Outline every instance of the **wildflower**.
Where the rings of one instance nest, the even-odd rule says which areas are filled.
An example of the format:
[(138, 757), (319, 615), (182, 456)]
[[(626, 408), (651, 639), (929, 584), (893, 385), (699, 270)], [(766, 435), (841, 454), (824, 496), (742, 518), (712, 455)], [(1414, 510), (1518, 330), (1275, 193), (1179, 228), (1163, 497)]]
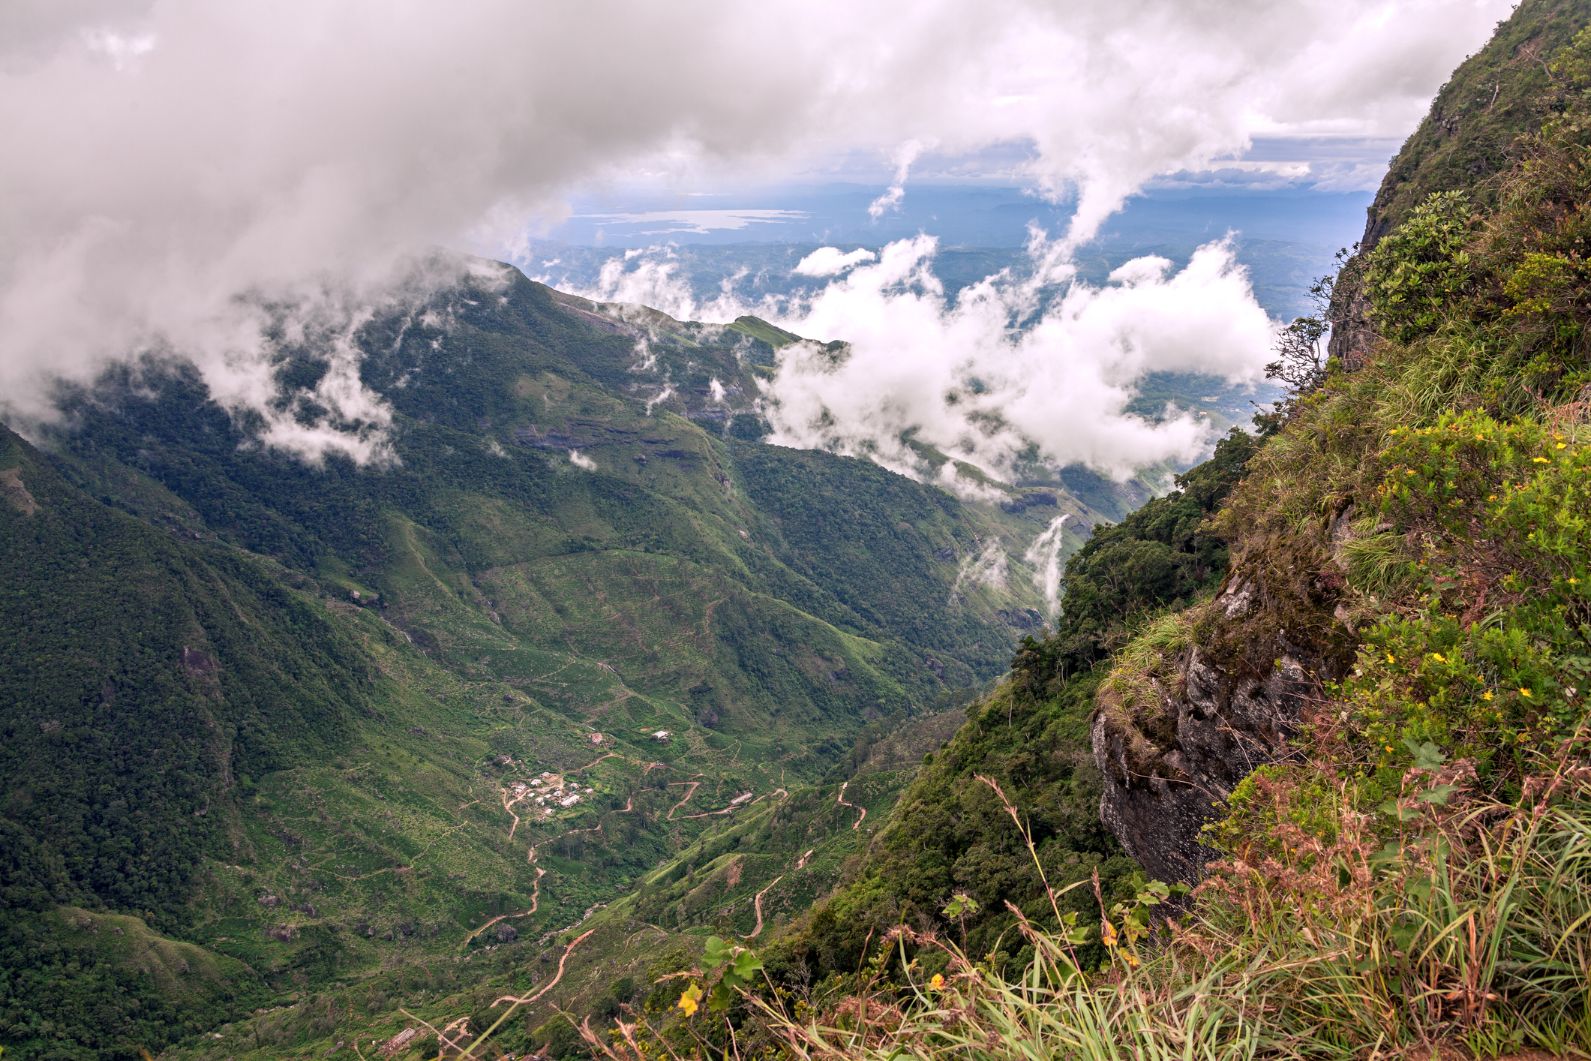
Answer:
[(945, 984), (945, 979), (942, 974), (936, 973), (930, 978), (928, 986), (933, 991), (938, 991), (942, 990)]
[(1533, 458), (1532, 459), (1533, 463), (1544, 464), (1550, 463), (1549, 458), (1538, 456)]
[(1388, 652), (1386, 655), (1386, 659), (1388, 664), (1396, 664), (1396, 657), (1392, 653)]
[(1566, 449), (1566, 443), (1562, 442), (1557, 442), (1554, 449), (1561, 450)]
[(1118, 938), (1117, 932), (1112, 924), (1107, 920), (1101, 922), (1101, 942), (1107, 947), (1115, 947)]
[(1493, 694), (1490, 690), (1485, 690), (1482, 695), (1482, 700), (1488, 702), (1492, 701), (1494, 697)]
[(1532, 691), (1526, 687), (1520, 687), (1518, 691), (1523, 698), (1532, 698)]
[(1446, 662), (1445, 656), (1439, 652), (1433, 652), (1429, 655), (1431, 660), (1439, 663)]
[(1571, 586), (1575, 586), (1579, 584), (1578, 577), (1570, 576), (1567, 580), (1567, 584)]

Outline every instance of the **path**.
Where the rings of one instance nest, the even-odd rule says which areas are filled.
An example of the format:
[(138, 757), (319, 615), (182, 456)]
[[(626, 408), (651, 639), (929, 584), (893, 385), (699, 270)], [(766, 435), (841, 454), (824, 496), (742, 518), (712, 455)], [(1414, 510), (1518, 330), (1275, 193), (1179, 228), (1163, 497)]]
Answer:
[(561, 979), (564, 974), (566, 962), (575, 949), (593, 934), (597, 930), (594, 928), (587, 931), (570, 942), (560, 957), (556, 973), (552, 979), (533, 995), (521, 997), (509, 995), (501, 996), (493, 1002), (493, 1006), (508, 1003), (516, 1007), (533, 1004), (550, 991)]
[(867, 811), (865, 807), (861, 807), (851, 803), (845, 799), (845, 793), (850, 781), (845, 781), (841, 786), (837, 795), (837, 804), (852, 808), (858, 812), (858, 816), (852, 827), (853, 832), (858, 829), (867, 816)]
[(765, 894), (782, 880), (782, 875), (776, 878), (757, 893), (754, 898), (754, 909), (756, 917), (756, 922), (752, 932), (742, 938), (750, 940), (756, 937), (763, 931), (764, 924), (763, 901)]
[(695, 780), (672, 783), (669, 786), (683, 785), (687, 787), (687, 792), (681, 800), (669, 809), (665, 818), (669, 821), (674, 820), (675, 812), (689, 801), (703, 782)]

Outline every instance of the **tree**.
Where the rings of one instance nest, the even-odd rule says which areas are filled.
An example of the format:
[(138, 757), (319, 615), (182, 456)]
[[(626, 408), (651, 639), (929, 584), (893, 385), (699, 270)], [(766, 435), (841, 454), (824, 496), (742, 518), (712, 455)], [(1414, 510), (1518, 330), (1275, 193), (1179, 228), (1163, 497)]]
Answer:
[(1279, 333), (1273, 349), (1277, 357), (1265, 367), (1266, 378), (1282, 382), (1293, 396), (1305, 394), (1319, 386), (1325, 378), (1327, 354), (1326, 341), (1330, 318), (1329, 314), (1336, 277), (1329, 274), (1316, 279), (1308, 292), (1315, 311), (1312, 315), (1297, 317)]

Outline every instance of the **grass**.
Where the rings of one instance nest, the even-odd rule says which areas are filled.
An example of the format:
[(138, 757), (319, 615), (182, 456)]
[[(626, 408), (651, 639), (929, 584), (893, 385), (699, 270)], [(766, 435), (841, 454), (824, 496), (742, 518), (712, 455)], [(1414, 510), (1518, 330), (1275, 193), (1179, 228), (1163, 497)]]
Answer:
[[(1463, 787), (1464, 763), (1410, 769), (1395, 828), (1355, 810), (1351, 799), (1330, 800), (1331, 842), (1298, 827), (1280, 830), (1262, 852), (1239, 852), (1215, 868), (1188, 907), (1151, 930), (1143, 911), (1161, 902), (1153, 891), (1099, 912), (1098, 928), (1067, 915), (1060, 931), (1040, 931), (1024, 916), (1017, 923), (1032, 957), (1016, 970), (995, 967), (942, 938), (901, 928), (890, 942), (907, 974), (827, 1003), (765, 987), (747, 992), (733, 1036), (712, 1013), (666, 1027), (646, 1016), (618, 1024), (618, 1035), (585, 1034), (587, 1048), (609, 1058), (690, 1056), (703, 1050), (734, 1057), (869, 1058), (993, 1058), (1203, 1059), (1392, 1057), (1457, 1048), (1482, 1057), (1535, 1048), (1566, 1057), (1591, 1055), (1591, 774), (1583, 736), (1538, 761), (1521, 803), (1499, 803)], [(1268, 783), (1261, 794), (1284, 820), (1307, 798), (1317, 813), (1316, 793)], [(1090, 941), (1104, 941), (1111, 958), (1097, 969), (1078, 957)], [(1005, 803), (1042, 877), (1043, 864), (1018, 811)]]

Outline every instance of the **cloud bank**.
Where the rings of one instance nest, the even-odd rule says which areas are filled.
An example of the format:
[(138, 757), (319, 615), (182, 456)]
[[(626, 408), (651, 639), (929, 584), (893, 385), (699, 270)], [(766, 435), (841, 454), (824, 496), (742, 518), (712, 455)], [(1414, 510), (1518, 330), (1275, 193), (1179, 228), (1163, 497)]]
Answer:
[[(989, 0), (976, 14), (953, 0), (858, 5), (834, 0), (652, 4), (600, 0), (573, 6), (478, 0), (446, 5), (407, 0), (287, 0), (274, 4), (13, 0), (0, 10), (0, 417), (23, 422), (49, 416), (55, 380), (87, 381), (114, 362), (148, 351), (193, 362), (223, 403), (269, 417), (275, 347), (265, 340), (262, 306), (292, 309), (292, 325), (347, 336), (364, 314), (414, 280), (413, 254), (438, 245), (504, 254), (530, 217), (555, 218), (573, 187), (645, 173), (684, 181), (703, 170), (772, 174), (794, 161), (857, 148), (894, 156), (902, 189), (914, 142), (951, 154), (1009, 141), (1030, 145), (1024, 175), (1039, 192), (1076, 191), (1078, 210), (1064, 244), (1086, 239), (1146, 179), (1242, 151), (1253, 135), (1403, 135), (1458, 57), (1482, 41), (1506, 0), (1238, 0), (1216, 5), (1170, 0)], [(334, 416), (284, 419), (268, 442), (304, 452), (378, 456), (384, 410), (347, 369), (338, 369)], [(1104, 307), (1135, 296), (1126, 280), (1094, 295)], [(332, 343), (317, 353), (336, 369), (354, 355)], [(1095, 389), (1109, 389), (1118, 374), (1101, 369)], [(955, 309), (947, 324), (985, 310)]]
[(1102, 287), (1074, 281), (1046, 305), (1039, 296), (1069, 268), (1040, 240), (1031, 252), (1049, 270), (1024, 278), (999, 273), (965, 289), (951, 302), (931, 270), (937, 243), (927, 236), (889, 244), (875, 263), (859, 266), (809, 299), (775, 316), (778, 324), (806, 337), (842, 337), (850, 348), (839, 355), (810, 341), (783, 349), (766, 406), (777, 443), (867, 456), (905, 473), (922, 476), (921, 443), (1009, 482), (1022, 459), (1058, 467), (1079, 462), (1120, 478), (1158, 461), (1194, 459), (1208, 440), (1208, 427), (1190, 415), (1172, 412), (1155, 422), (1128, 411), (1143, 377), (1155, 371), (1199, 372), (1247, 383), (1259, 379), (1273, 338), (1273, 324), (1255, 300), (1249, 279), (1226, 240), (1204, 245), (1179, 270), (1163, 257), (1140, 258), (1122, 265)]

